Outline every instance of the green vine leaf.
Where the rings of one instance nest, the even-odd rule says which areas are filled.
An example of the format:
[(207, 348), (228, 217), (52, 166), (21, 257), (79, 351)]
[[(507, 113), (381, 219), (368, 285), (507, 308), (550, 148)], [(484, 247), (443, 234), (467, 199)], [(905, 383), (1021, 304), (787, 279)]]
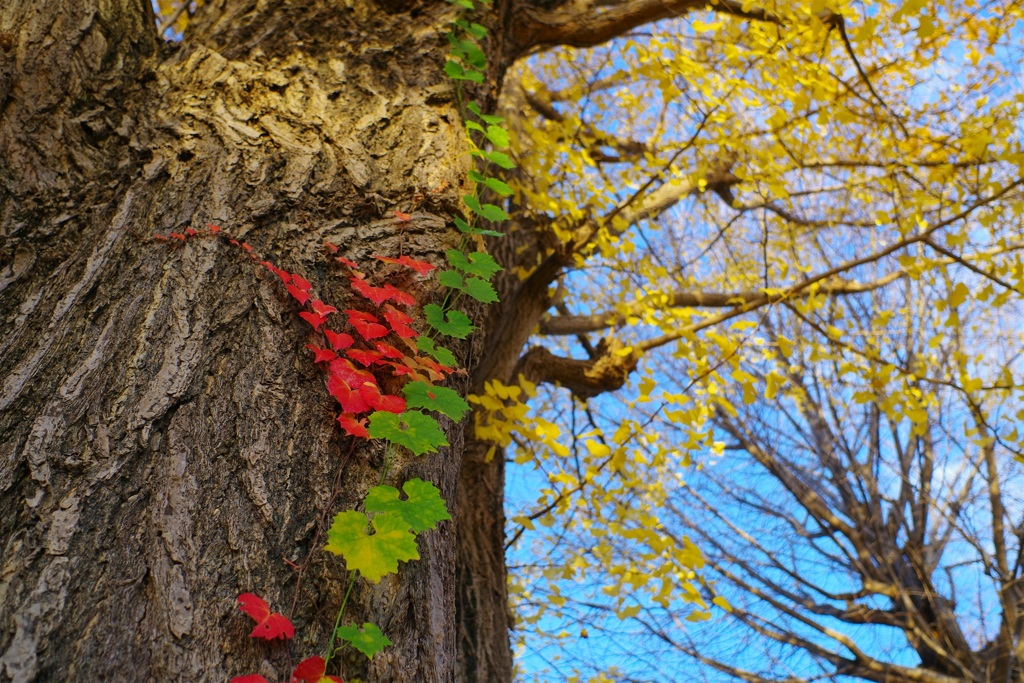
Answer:
[(501, 222), (510, 218), (509, 214), (499, 207), (493, 204), (486, 203), (482, 204), (477, 198), (471, 195), (464, 195), (463, 200), (466, 204), (473, 212), (489, 221), (496, 222)]
[(428, 452), (436, 452), (437, 447), (449, 445), (436, 419), (418, 410), (408, 410), (399, 414), (382, 411), (375, 412), (369, 416), (368, 432), (370, 437), (385, 439), (408, 449), (416, 455), (421, 455)]
[(480, 150), (476, 150), (472, 153), (474, 155), (488, 160), (502, 168), (507, 169), (514, 168), (516, 164), (512, 161), (510, 157), (504, 153), (495, 151), (487, 152)]
[(453, 79), (458, 80), (468, 80), (478, 83), (482, 83), (485, 75), (480, 71), (476, 70), (472, 68), (466, 69), (455, 61), (450, 60), (445, 63), (444, 72)]
[(472, 226), (464, 220), (458, 217), (453, 217), (454, 222), (460, 231), (467, 234), (476, 234), (488, 236), (494, 236), (499, 237), (504, 236), (504, 233), (498, 231), (476, 228)]
[(408, 407), (413, 408), (422, 408), (443, 413), (457, 423), (470, 408), (469, 404), (455, 391), (449, 388), (438, 386), (433, 386), (421, 381), (407, 383), (403, 388)]
[(499, 300), (494, 288), (485, 280), (473, 276), (465, 277), (457, 271), (448, 270), (441, 273), (439, 277), (439, 282), (446, 286), (463, 292), (475, 299), (484, 303), (491, 303)]
[(446, 250), (446, 255), (450, 264), (454, 268), (470, 275), (474, 275), (488, 280), (495, 274), (503, 269), (494, 259), (491, 255), (485, 252), (474, 252), (467, 255), (455, 249)]
[(400, 500), (398, 489), (386, 485), (372, 487), (367, 494), (364, 503), (366, 511), (399, 516), (404, 520), (413, 533), (418, 533), (435, 528), (439, 521), (452, 519), (438, 490), (432, 483), (415, 478), (405, 482), (402, 488), (408, 500)]
[(465, 339), (475, 328), (471, 323), (469, 317), (459, 311), (448, 311), (447, 315), (438, 304), (429, 304), (423, 308), (427, 324), (443, 334), (461, 339)]
[(469, 173), (469, 178), (474, 182), (485, 185), (500, 196), (505, 197), (512, 195), (513, 191), (509, 185), (495, 178), (485, 176), (481, 173), (472, 169)]
[[(377, 514), (371, 522), (364, 513), (350, 510), (337, 513), (328, 532), (328, 542), (324, 549), (342, 557), (350, 571), (358, 571), (368, 580), (376, 583), (386, 574), (398, 572), (398, 561), (407, 561), (419, 558), (414, 535), (410, 531), (406, 522), (401, 516), (393, 514)], [(372, 535), (367, 533), (367, 528), (370, 523), (375, 531)]]
[(488, 125), (485, 135), (495, 146), (503, 149), (508, 147), (510, 142), (508, 132), (499, 126), (493, 125)]
[(372, 623), (368, 622), (363, 624), (362, 630), (355, 626), (340, 626), (336, 631), (337, 637), (350, 644), (367, 658), (371, 658), (385, 647), (393, 643), (382, 632), (379, 627)]
[(450, 366), (455, 366), (457, 363), (455, 356), (451, 351), (444, 347), (436, 345), (432, 339), (424, 335), (420, 335), (416, 341), (416, 345), (417, 349), (430, 355), (443, 365)]
[(504, 118), (496, 115), (483, 114), (479, 106), (474, 102), (469, 102), (467, 105), (467, 109), (486, 123), (491, 124), (502, 124), (505, 120)]

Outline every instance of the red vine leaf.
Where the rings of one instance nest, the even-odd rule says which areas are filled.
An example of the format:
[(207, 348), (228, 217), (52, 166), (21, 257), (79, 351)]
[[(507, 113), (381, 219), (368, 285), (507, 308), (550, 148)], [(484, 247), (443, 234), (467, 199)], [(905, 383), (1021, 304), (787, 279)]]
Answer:
[(370, 405), (360, 393), (356, 391), (347, 383), (342, 378), (335, 376), (330, 376), (327, 385), (329, 391), (338, 401), (344, 412), (357, 414), (369, 411)]
[(358, 272), (358, 268), (359, 268), (358, 264), (344, 257), (336, 257), (336, 261)]
[(319, 331), (320, 326), (326, 322), (326, 315), (321, 315), (305, 311), (299, 313), (300, 318), (301, 317), (314, 327), (315, 331)]
[(250, 675), (239, 676), (231, 678), (229, 683), (269, 683), (265, 677), (257, 674), (248, 674)]
[(388, 329), (379, 323), (377, 317), (371, 314), (347, 308), (344, 312), (348, 315), (350, 324), (354, 327), (361, 336), (368, 341), (388, 335)]
[[(311, 298), (307, 291), (305, 291), (294, 285), (290, 284), (286, 284), (286, 288), (289, 293), (290, 294), (303, 305)], [(293, 275), (292, 278), (298, 278), (301, 276)]]
[(278, 276), (286, 286), (291, 282), (291, 273), (277, 267), (269, 261), (261, 261), (260, 264)]
[(328, 305), (318, 299), (316, 299), (309, 303), (315, 313), (326, 316), (331, 313), (336, 313), (339, 311), (335, 307)]
[(194, 236), (198, 234), (198, 231), (193, 228), (190, 227), (186, 229), (186, 234), (190, 237)]
[(253, 252), (253, 246), (245, 242), (241, 242), (240, 246), (249, 253), (252, 254)]
[(170, 234), (169, 232), (170, 237), (183, 241), (183, 242), (187, 240), (186, 236), (184, 234), (171, 232)]
[(324, 241), (323, 246), (333, 254), (336, 254), (338, 251), (338, 247), (330, 242)]
[(388, 300), (391, 296), (387, 289), (375, 287), (358, 277), (351, 277), (350, 282), (354, 290), (378, 306)]
[(363, 365), (368, 367), (381, 358), (382, 354), (379, 352), (371, 350), (357, 349), (350, 349), (345, 353), (349, 357)]
[(253, 593), (243, 593), (237, 598), (238, 605), (241, 610), (258, 622), (249, 637), (271, 640), (276, 638), (291, 639), (294, 635), (294, 627), (288, 619), (280, 614), (271, 612), (267, 603)]
[(381, 256), (375, 256), (374, 258), (387, 263), (397, 264), (406, 266), (414, 270), (421, 275), (426, 275), (437, 267), (425, 261), (415, 260), (408, 256), (404, 255), (398, 258), (394, 258)]
[(410, 338), (418, 336), (415, 330), (408, 325), (414, 321), (412, 317), (388, 304), (384, 309), (382, 314), (389, 324), (394, 332), (400, 337), (405, 338)]
[(402, 351), (385, 342), (376, 342), (375, 347), (381, 356), (394, 360), (402, 359), (405, 355)]
[(214, 224), (208, 224), (208, 228), (210, 233), (212, 234), (216, 234), (220, 232), (222, 228), (218, 225)]
[(359, 388), (359, 395), (375, 410), (399, 414), (405, 411), (406, 407), (406, 402), (403, 397), (382, 394), (377, 386), (367, 383)]
[(342, 429), (350, 436), (364, 438), (368, 438), (369, 436), (366, 426), (366, 420), (357, 420), (352, 413), (340, 413), (337, 419)]
[(394, 212), (395, 217), (401, 222), (405, 223), (411, 221), (412, 215), (396, 210)]
[(331, 362), (329, 371), (331, 376), (336, 376), (347, 384), (352, 387), (357, 387), (367, 382), (372, 384), (376, 384), (376, 380), (370, 372), (358, 369), (347, 359), (340, 357)]
[(292, 674), (291, 683), (321, 683), (325, 681), (336, 683), (345, 683), (340, 677), (325, 675), (326, 663), (324, 659), (319, 656), (313, 656), (301, 661)]
[(306, 347), (314, 352), (315, 356), (314, 360), (315, 363), (331, 361), (338, 357), (334, 351), (327, 349), (323, 349), (313, 344), (307, 344)]
[(399, 289), (390, 284), (385, 284), (383, 288), (389, 295), (389, 298), (397, 303), (405, 305), (415, 305), (417, 301), (414, 296), (409, 293)]
[(296, 273), (291, 276), (296, 287), (303, 291), (308, 292), (311, 288), (311, 283)]
[(152, 238), (154, 241), (163, 242), (167, 242), (169, 238), (165, 235), (157, 233), (159, 234), (153, 234)]
[(354, 342), (354, 338), (350, 335), (346, 333), (337, 333), (325, 328), (324, 333), (332, 347), (336, 351), (340, 351), (351, 346)]

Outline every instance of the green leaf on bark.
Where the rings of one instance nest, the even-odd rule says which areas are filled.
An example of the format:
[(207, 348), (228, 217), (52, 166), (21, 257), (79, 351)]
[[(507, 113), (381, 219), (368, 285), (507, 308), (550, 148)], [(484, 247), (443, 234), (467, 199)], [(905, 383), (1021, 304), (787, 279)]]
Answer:
[(508, 219), (509, 215), (501, 208), (493, 204), (483, 204), (475, 197), (471, 195), (464, 195), (463, 199), (468, 207), (475, 213), (485, 219), (494, 222), (500, 222)]
[(467, 255), (456, 249), (446, 250), (446, 255), (451, 266), (465, 273), (487, 279), (503, 269), (494, 259), (491, 255), (484, 252), (474, 252)]
[(405, 521), (413, 533), (418, 533), (435, 528), (439, 521), (452, 519), (435, 485), (417, 478), (406, 481), (402, 488), (408, 499), (400, 500), (398, 489), (390, 486), (376, 486), (370, 489), (364, 501), (365, 509), (369, 512), (397, 515)]
[(470, 408), (469, 404), (455, 391), (449, 388), (438, 386), (433, 386), (421, 381), (407, 383), (403, 388), (408, 408), (422, 408), (442, 413), (458, 423)]
[(371, 438), (386, 439), (411, 451), (417, 456), (429, 452), (436, 452), (437, 447), (449, 445), (436, 419), (418, 410), (408, 410), (399, 414), (382, 411), (375, 412), (369, 416), (368, 432)]
[(510, 142), (508, 132), (504, 129), (495, 125), (488, 125), (486, 133), (486, 137), (497, 147), (502, 148), (507, 148)]
[(456, 359), (454, 355), (451, 351), (444, 347), (436, 345), (432, 339), (425, 335), (421, 335), (417, 337), (416, 344), (417, 349), (431, 356), (444, 366), (456, 366)]
[[(337, 514), (328, 532), (328, 543), (324, 549), (344, 558), (349, 571), (358, 571), (368, 580), (376, 583), (386, 574), (398, 572), (398, 561), (407, 561), (419, 558), (414, 534), (410, 532), (407, 523), (401, 516), (392, 514), (377, 514), (371, 522), (364, 513), (350, 510)], [(375, 533), (367, 534), (367, 527), (372, 524)]]
[(452, 310), (445, 313), (438, 304), (429, 304), (423, 308), (427, 324), (442, 334), (458, 338), (464, 339), (475, 329), (468, 316), (459, 311)]
[(368, 622), (363, 624), (362, 630), (355, 626), (339, 626), (336, 632), (338, 638), (350, 644), (367, 658), (371, 658), (378, 652), (393, 643), (382, 632), (379, 627), (372, 623)]
[(504, 233), (498, 231), (476, 228), (472, 226), (464, 220), (454, 216), (454, 222), (460, 231), (467, 234), (476, 234), (488, 236), (504, 236)]

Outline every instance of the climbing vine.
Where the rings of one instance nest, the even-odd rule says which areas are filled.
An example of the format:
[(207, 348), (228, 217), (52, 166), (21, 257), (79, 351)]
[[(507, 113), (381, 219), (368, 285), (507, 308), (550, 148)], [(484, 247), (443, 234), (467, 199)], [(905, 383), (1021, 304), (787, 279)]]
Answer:
[[(501, 117), (486, 114), (475, 101), (467, 101), (461, 82), (483, 83), (487, 59), (479, 41), (486, 39), (487, 29), (467, 17), (476, 7), (474, 0), (449, 0), (461, 9), (446, 36), (451, 49), (443, 71), (456, 81), (457, 98), (474, 167), (468, 174), (472, 191), (461, 198), (469, 211), (451, 218), (461, 237), (458, 248), (446, 250), (446, 269), (405, 255), (373, 257), (391, 268), (412, 270), (419, 278), (434, 277), (445, 293), (441, 303), (421, 304), (415, 293), (391, 284), (376, 284), (361, 265), (338, 254), (338, 245), (324, 243), (359, 303), (342, 311), (318, 297), (312, 282), (257, 255), (254, 248), (216, 225), (153, 237), (158, 241), (179, 245), (198, 237), (218, 238), (244, 251), (256, 264), (278, 277), (284, 290), (301, 307), (297, 315), (310, 325), (314, 339), (306, 345), (316, 366), (324, 373), (327, 389), (339, 406), (338, 425), (351, 439), (384, 441), (385, 455), (378, 484), (367, 491), (360, 510), (338, 511), (328, 531), (325, 550), (342, 558), (349, 573), (348, 585), (324, 656), (315, 655), (302, 660), (291, 674), (291, 682), (321, 683), (343, 680), (326, 672), (339, 647), (347, 645), (370, 658), (392, 643), (376, 624), (343, 625), (345, 608), (357, 579), (375, 583), (399, 570), (399, 563), (419, 559), (416, 537), (452, 517), (435, 484), (413, 477), (397, 488), (384, 483), (398, 448), (420, 457), (449, 445), (437, 416), (460, 422), (471, 408), (462, 395), (440, 384), (457, 371), (455, 354), (444, 345), (444, 338), (465, 339), (476, 329), (471, 319), (457, 307), (463, 296), (485, 304), (499, 301), (491, 280), (502, 268), (483, 248), (483, 237), (503, 235), (493, 227), (510, 216), (498, 205), (481, 200), (484, 189), (503, 199), (513, 194), (510, 186), (487, 172), (492, 165), (506, 170), (515, 166), (506, 152), (510, 141)], [(255, 620), (252, 638), (290, 640), (294, 635), (294, 625), (255, 593), (243, 593), (237, 599), (239, 609)], [(231, 683), (268, 683), (260, 674), (233, 677)], [(395, 210), (395, 219), (402, 224), (414, 221), (413, 216)], [(401, 393), (387, 393), (383, 387), (401, 386)]]

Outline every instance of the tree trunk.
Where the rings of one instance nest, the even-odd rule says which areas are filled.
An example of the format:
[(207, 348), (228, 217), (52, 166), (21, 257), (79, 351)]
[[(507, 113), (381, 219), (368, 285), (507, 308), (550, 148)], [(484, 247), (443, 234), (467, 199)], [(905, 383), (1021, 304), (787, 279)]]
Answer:
[[(370, 254), (434, 259), (458, 240), (446, 217), (457, 204), (469, 164), (451, 82), (443, 73), (446, 27), (455, 10), (447, 3), (221, 0), (207, 4), (179, 47), (159, 47), (147, 0), (9, 0), (0, 7), (0, 544), (0, 681), (71, 680), (221, 681), (250, 672), (281, 681), (300, 658), (323, 651), (346, 586), (342, 561), (321, 551), (331, 514), (355, 507), (380, 474), (380, 448), (354, 444), (334, 427), (333, 403), (304, 348), (310, 332), (279, 283), (234, 248), (212, 237), (174, 246), (153, 243), (151, 235), (217, 223), (278, 265), (306, 276), (323, 299), (342, 308), (345, 286), (320, 251), (324, 239), (372, 269)], [(421, 559), (377, 585), (358, 582), (344, 621), (373, 620), (395, 642), (368, 665), (346, 659), (343, 673), (373, 681), (455, 681), (455, 528), (448, 522), (419, 538)], [(464, 427), (448, 425), (449, 448), (423, 458), (397, 460), (388, 483), (419, 476), (436, 484), (454, 512)], [(297, 624), (294, 644), (250, 640), (251, 622), (234, 607), (238, 594), (255, 591)], [(481, 512), (479, 496), (463, 496), (456, 520), (485, 518), (488, 542), (502, 544), (500, 466)], [(504, 564), (491, 556), (486, 580), (504, 601)], [(512, 676), (505, 629), (499, 666)], [(414, 212), (411, 224), (395, 220), (394, 209)]]

